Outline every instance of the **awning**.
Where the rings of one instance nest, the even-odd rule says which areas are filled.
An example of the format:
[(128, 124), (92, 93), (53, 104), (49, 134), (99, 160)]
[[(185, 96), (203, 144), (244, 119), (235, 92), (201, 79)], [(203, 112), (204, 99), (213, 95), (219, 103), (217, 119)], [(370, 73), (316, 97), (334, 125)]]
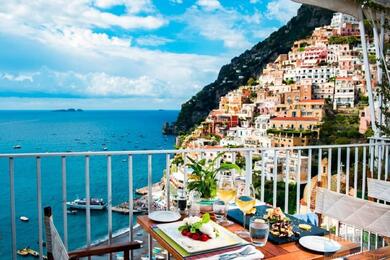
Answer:
[[(362, 20), (362, 18), (359, 10), (362, 6), (362, 4), (355, 0), (292, 0), (292, 1), (303, 4), (311, 5), (331, 10), (337, 12), (348, 14), (355, 17), (359, 20)], [(373, 16), (379, 19), (380, 13), (384, 12), (386, 15), (390, 15), (390, 1), (386, 0), (372, 0), (373, 3), (379, 6), (384, 7), (379, 10), (372, 8), (369, 9), (363, 6), (363, 12), (371, 12)]]

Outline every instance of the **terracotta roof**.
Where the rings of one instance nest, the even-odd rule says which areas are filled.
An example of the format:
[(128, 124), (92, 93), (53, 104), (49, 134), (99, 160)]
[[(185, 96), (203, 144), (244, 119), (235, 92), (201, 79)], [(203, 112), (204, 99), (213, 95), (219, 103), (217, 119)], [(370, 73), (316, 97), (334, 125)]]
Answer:
[(282, 121), (319, 121), (319, 119), (315, 117), (273, 117), (275, 118), (271, 118), (271, 120)]
[(309, 100), (303, 100), (299, 102), (301, 103), (323, 103), (326, 101), (323, 99), (311, 99)]
[(220, 145), (214, 146), (207, 145), (202, 148), (207, 149), (219, 149), (224, 147), (222, 146), (218, 146)]

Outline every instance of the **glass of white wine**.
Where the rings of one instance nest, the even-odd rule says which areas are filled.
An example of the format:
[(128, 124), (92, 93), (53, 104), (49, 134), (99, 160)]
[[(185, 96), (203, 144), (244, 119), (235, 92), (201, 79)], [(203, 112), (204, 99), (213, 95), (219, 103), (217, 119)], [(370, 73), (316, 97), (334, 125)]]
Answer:
[(243, 224), (244, 230), (241, 230), (234, 232), (241, 237), (246, 238), (250, 236), (250, 234), (246, 229), (246, 216), (247, 212), (251, 211), (255, 205), (256, 203), (253, 187), (245, 187), (245, 183), (240, 183), (242, 184), (238, 185), (236, 198), (235, 202), (239, 209), (242, 211), (243, 215)]
[(219, 223), (219, 224), (224, 225), (228, 225), (234, 223), (227, 219), (227, 215), (228, 211), (229, 203), (235, 198), (236, 194), (236, 189), (234, 184), (234, 180), (231, 174), (227, 173), (225, 173), (220, 175), (217, 185), (217, 196), (220, 200), (224, 202), (225, 205), (224, 216)]

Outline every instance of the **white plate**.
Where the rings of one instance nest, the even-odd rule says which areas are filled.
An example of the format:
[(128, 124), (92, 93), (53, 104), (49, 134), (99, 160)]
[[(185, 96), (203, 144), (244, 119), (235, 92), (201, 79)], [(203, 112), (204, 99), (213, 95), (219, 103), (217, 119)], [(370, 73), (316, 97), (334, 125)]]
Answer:
[(177, 221), (178, 220), (182, 217), (181, 216), (178, 212), (168, 211), (154, 211), (148, 215), (149, 219), (150, 219), (157, 222), (164, 222), (164, 223)]
[(158, 228), (179, 245), (186, 251), (189, 253), (195, 253), (203, 251), (226, 247), (247, 242), (228, 230), (219, 225), (212, 221), (209, 221), (211, 225), (218, 230), (219, 236), (213, 239), (210, 239), (206, 242), (194, 240), (182, 235), (178, 228), (184, 223), (181, 221), (167, 224), (161, 224), (157, 225)]
[(314, 251), (327, 253), (330, 252), (334, 252), (338, 251), (341, 247), (341, 245), (337, 242), (328, 238), (320, 236), (307, 236), (299, 238), (299, 242), (302, 246), (306, 248)]

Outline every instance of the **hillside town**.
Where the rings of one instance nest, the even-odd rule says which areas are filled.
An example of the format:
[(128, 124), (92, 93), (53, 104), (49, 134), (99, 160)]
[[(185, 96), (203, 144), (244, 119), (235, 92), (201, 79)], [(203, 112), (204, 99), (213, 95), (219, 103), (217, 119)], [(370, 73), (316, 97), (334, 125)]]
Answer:
[[(368, 110), (366, 82), (364, 78), (364, 69), (358, 22), (353, 17), (340, 13), (335, 13), (330, 25), (316, 28), (310, 37), (296, 41), (288, 53), (279, 55), (274, 62), (267, 64), (256, 79), (250, 78), (246, 84), (220, 98), (219, 107), (211, 111), (205, 120), (188, 135), (177, 137), (177, 147), (192, 149), (210, 149), (210, 152), (188, 154), (191, 158), (211, 160), (218, 155), (212, 148), (227, 147), (231, 148), (248, 147), (252, 148), (287, 147), (296, 147), (320, 144), (321, 127), (328, 113), (338, 112), (342, 114), (357, 115), (356, 131), (362, 136), (369, 136), (371, 122)], [(289, 182), (307, 183), (308, 163), (308, 156), (291, 150), (288, 155), (282, 152), (278, 152), (278, 168), (277, 181), (285, 181), (288, 166), (290, 172), (300, 172), (300, 178), (295, 174), (289, 174)], [(253, 154), (254, 161), (253, 168), (256, 172), (262, 170), (266, 180), (271, 181), (274, 177), (274, 154), (272, 150), (266, 151), (261, 154)], [(172, 161), (170, 180), (174, 187), (183, 188), (185, 164)], [(375, 49), (367, 37), (370, 56), (370, 70), (372, 74), (372, 87), (375, 94), (377, 85)], [(227, 152), (223, 156), (223, 160), (229, 162), (237, 162), (241, 154)], [(327, 154), (321, 164), (327, 165)], [(236, 72), (239, 78), (241, 70), (237, 67)], [(328, 170), (324, 168), (322, 175), (326, 176)], [(261, 156), (262, 160), (255, 160)]]

